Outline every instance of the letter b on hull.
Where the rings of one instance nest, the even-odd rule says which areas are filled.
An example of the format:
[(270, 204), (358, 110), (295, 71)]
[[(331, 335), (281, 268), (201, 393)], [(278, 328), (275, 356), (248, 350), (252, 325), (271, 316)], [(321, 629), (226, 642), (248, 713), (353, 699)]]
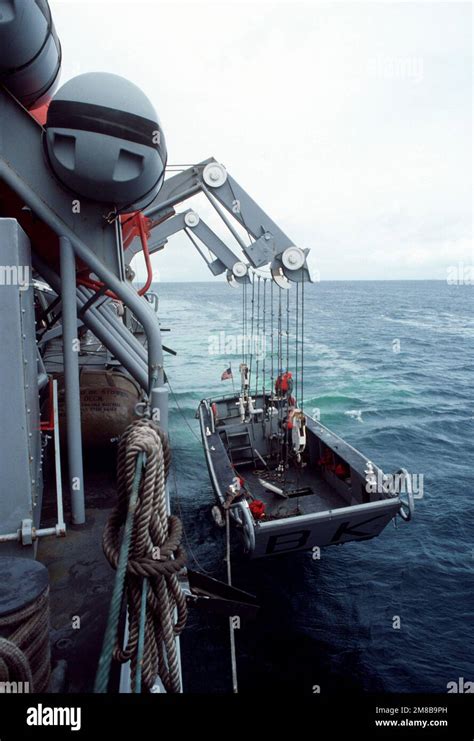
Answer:
[(298, 531), (294, 531), (277, 535), (273, 535), (269, 537), (266, 550), (266, 555), (270, 555), (301, 549), (305, 546), (311, 533), (311, 530), (302, 530)]

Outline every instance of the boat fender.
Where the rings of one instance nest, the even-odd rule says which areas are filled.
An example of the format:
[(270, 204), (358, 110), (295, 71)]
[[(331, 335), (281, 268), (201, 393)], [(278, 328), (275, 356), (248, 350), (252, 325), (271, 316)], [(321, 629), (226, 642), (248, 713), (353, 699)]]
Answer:
[(306, 444), (306, 418), (303, 412), (299, 409), (295, 409), (292, 415), (292, 426), (291, 430), (293, 447), (294, 452), (299, 455), (305, 450)]
[(214, 505), (211, 509), (211, 514), (215, 524), (220, 528), (225, 527), (225, 519), (222, 513), (221, 509), (218, 505)]

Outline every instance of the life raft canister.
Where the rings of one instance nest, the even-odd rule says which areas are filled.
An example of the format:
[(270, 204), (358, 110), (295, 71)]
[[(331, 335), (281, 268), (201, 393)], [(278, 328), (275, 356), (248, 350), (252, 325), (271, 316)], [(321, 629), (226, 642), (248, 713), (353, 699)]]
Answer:
[(288, 371), (279, 375), (276, 380), (275, 385), (275, 391), (284, 395), (291, 394), (293, 389), (293, 382), (292, 373)]
[(39, 107), (50, 99), (58, 83), (61, 65), (61, 46), (56, 32), (47, 0), (0, 0), (0, 82), (28, 109)]
[(265, 516), (265, 505), (263, 501), (259, 500), (254, 500), (249, 504), (249, 508), (253, 516), (257, 520), (262, 520)]
[(45, 129), (44, 142), (49, 165), (59, 181), (72, 192), (90, 200), (112, 205), (126, 213), (139, 210), (156, 196), (163, 183), (167, 158), (166, 144), (158, 117), (152, 104), (142, 91), (131, 82), (115, 74), (102, 73), (85, 73), (71, 79), (60, 88), (49, 105)]

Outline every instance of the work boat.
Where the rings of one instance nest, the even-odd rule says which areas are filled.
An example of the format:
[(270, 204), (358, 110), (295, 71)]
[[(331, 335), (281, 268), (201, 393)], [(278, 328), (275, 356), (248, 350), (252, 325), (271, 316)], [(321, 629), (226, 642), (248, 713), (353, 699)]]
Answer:
[(217, 523), (225, 523), (225, 516), (230, 517), (240, 530), (245, 553), (254, 558), (299, 551), (372, 538), (380, 534), (389, 522), (399, 514), (404, 521), (412, 518), (413, 498), (408, 474), (403, 468), (396, 474), (401, 485), (396, 493), (379, 484), (385, 480), (383, 472), (361, 453), (333, 432), (298, 408), (291, 390), (292, 373), (288, 372), (278, 375), (272, 391), (251, 396), (248, 386), (249, 368), (243, 363), (240, 367), (242, 382), (242, 393), (201, 401), (198, 411), (207, 466), (218, 503), (212, 510)]

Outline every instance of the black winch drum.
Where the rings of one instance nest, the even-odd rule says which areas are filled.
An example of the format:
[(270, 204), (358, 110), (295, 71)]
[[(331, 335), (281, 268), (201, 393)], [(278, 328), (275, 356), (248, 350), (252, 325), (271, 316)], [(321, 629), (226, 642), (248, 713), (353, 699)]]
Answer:
[(61, 48), (53, 23), (50, 9), (47, 0), (0, 0), (0, 81), (27, 109), (36, 108), (48, 101), (54, 92), (58, 82), (61, 65)]

